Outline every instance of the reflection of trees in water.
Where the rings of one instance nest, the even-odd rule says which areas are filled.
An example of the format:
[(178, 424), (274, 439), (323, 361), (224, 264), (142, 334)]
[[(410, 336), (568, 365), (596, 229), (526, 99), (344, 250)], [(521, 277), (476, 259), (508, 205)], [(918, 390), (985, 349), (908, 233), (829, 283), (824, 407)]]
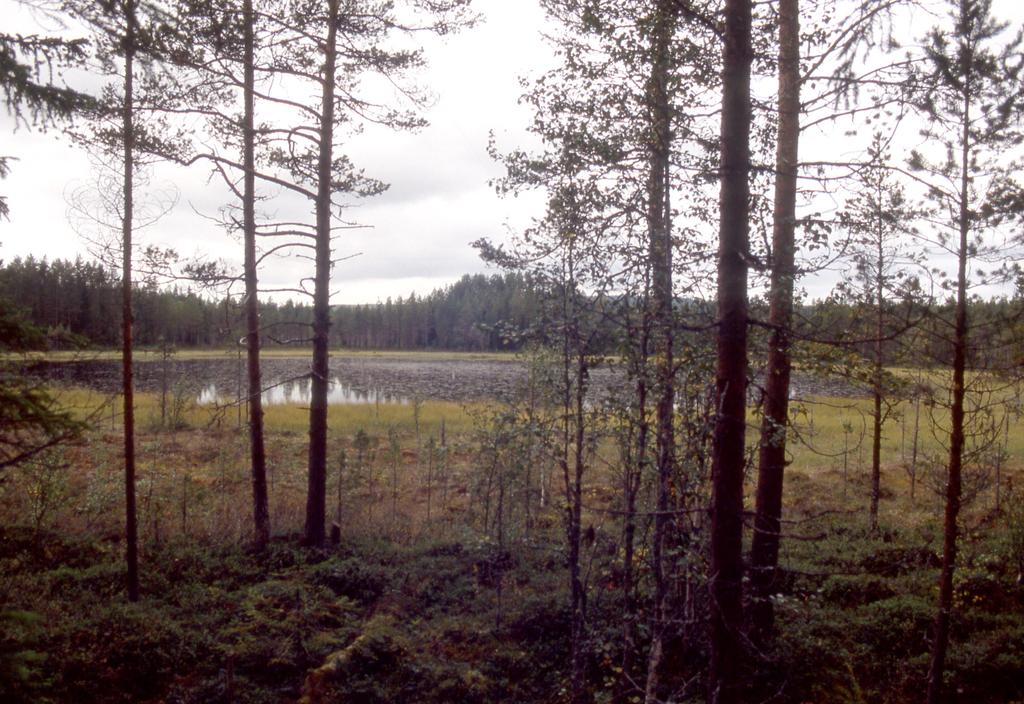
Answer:
[[(388, 392), (380, 387), (361, 388), (345, 381), (339, 376), (334, 376), (331, 381), (328, 394), (328, 403), (336, 404), (408, 403), (408, 397)], [(312, 385), (310, 378), (290, 379), (270, 386), (263, 394), (263, 401), (265, 405), (309, 404)], [(226, 403), (235, 401), (235, 392), (224, 385), (211, 382), (204, 386), (198, 394), (198, 403), (203, 404)]]

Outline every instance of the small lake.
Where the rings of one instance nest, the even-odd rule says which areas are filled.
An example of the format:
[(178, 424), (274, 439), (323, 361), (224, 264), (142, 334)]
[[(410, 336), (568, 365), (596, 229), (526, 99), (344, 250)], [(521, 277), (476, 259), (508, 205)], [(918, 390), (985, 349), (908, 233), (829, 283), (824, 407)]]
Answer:
[[(457, 401), (475, 401), (508, 397), (526, 378), (526, 367), (516, 359), (420, 358), (409, 356), (347, 356), (340, 354), (330, 358), (329, 404), (408, 403), (415, 399)], [(139, 391), (157, 393), (166, 387), (169, 392), (191, 394), (200, 404), (234, 403), (247, 392), (245, 359), (171, 359), (167, 361), (137, 361), (134, 366), (136, 387)], [(287, 358), (268, 356), (262, 360), (263, 400), (268, 405), (291, 404), (308, 405), (311, 391), (309, 358)], [(41, 362), (31, 365), (31, 373), (56, 382), (117, 394), (120, 384), (120, 362), (116, 360), (83, 360), (67, 362)]]
[[(527, 381), (527, 366), (519, 359), (476, 359), (468, 357), (418, 357), (414, 355), (348, 356), (338, 353), (330, 358), (329, 404), (409, 403), (415, 399), (463, 402), (512, 398)], [(216, 358), (190, 359), (170, 359), (166, 361), (140, 361), (135, 364), (136, 389), (157, 394), (166, 386), (169, 393), (192, 395), (197, 402), (207, 404), (236, 402), (246, 394), (245, 359)], [(264, 403), (268, 405), (293, 404), (308, 405), (311, 388), (308, 358), (268, 356), (262, 360)], [(30, 367), (30, 372), (51, 381), (117, 394), (120, 384), (120, 363), (117, 359), (99, 360), (82, 359), (68, 362), (37, 362)], [(793, 395), (858, 396), (864, 393), (842, 381), (820, 379), (796, 372), (793, 379)], [(605, 397), (626, 380), (622, 372), (606, 365), (590, 371), (590, 386), (600, 397)]]

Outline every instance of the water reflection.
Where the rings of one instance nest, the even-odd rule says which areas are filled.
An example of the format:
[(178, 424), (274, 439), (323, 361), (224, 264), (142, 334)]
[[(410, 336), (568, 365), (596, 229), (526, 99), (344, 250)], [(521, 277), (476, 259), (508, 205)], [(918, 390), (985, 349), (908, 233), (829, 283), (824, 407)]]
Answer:
[[(368, 404), (389, 403), (408, 404), (408, 398), (385, 392), (378, 388), (358, 388), (335, 376), (330, 383), (328, 391), (328, 404)], [(263, 405), (309, 405), (313, 380), (305, 378), (282, 382), (265, 390), (262, 396)], [(238, 397), (238, 387), (233, 384), (227, 385), (208, 382), (200, 391), (197, 399), (200, 404), (209, 405), (217, 403), (234, 403)]]

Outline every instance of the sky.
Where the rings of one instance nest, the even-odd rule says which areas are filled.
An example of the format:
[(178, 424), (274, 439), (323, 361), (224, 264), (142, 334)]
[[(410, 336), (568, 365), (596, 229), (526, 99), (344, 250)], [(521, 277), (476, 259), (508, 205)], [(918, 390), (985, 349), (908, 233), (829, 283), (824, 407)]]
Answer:
[[(367, 227), (345, 232), (335, 243), (338, 256), (359, 255), (338, 264), (331, 279), (334, 303), (364, 303), (416, 292), (422, 295), (467, 273), (489, 271), (469, 243), (482, 237), (501, 239), (514, 229), (521, 229), (544, 204), (539, 198), (500, 199), (487, 183), (503, 171), (486, 153), (490, 132), (505, 149), (528, 144), (529, 110), (518, 105), (521, 77), (537, 72), (553, 60), (550, 49), (540, 35), (544, 15), (534, 0), (473, 0), (483, 22), (455, 36), (429, 39), (426, 46), (427, 67), (418, 73), (420, 83), (433, 94), (432, 106), (424, 112), (431, 125), (410, 134), (370, 128), (343, 145), (343, 151), (370, 175), (391, 185), (385, 194), (353, 204), (343, 217)], [(65, 258), (89, 254), (89, 244), (68, 221), (68, 194), (93, 182), (94, 168), (86, 154), (55, 129), (42, 133), (21, 129), (15, 132), (9, 116), (0, 116), (0, 153), (16, 157), (10, 177), (0, 185), (11, 207), (11, 222), (0, 222), (0, 259), (29, 255)], [(173, 247), (180, 255), (238, 261), (240, 248), (209, 219), (230, 196), (202, 165), (188, 169), (161, 167), (151, 176), (152, 187), (164, 193), (172, 182), (179, 192), (175, 210), (139, 235), (141, 242)], [(293, 259), (268, 261), (261, 277), (267, 288), (291, 285), (311, 267), (307, 260)], [(305, 216), (310, 210), (305, 203), (284, 197), (268, 207), (269, 213)], [(0, 15), (13, 18), (18, 30), (32, 25), (24, 10), (5, 0), (0, 0)]]
[[(417, 75), (435, 99), (425, 114), (431, 125), (414, 133), (396, 133), (376, 127), (350, 139), (341, 148), (369, 175), (391, 184), (385, 194), (353, 204), (343, 216), (365, 227), (344, 232), (335, 244), (337, 257), (353, 256), (337, 265), (331, 278), (334, 303), (363, 303), (428, 291), (452, 282), (465, 273), (488, 271), (469, 243), (482, 237), (503, 241), (543, 211), (542, 195), (499, 198), (487, 182), (503, 171), (486, 153), (491, 131), (503, 150), (532, 143), (526, 128), (532, 118), (529, 109), (518, 104), (521, 77), (535, 76), (556, 61), (542, 37), (546, 19), (536, 0), (472, 0), (483, 21), (475, 27), (447, 38), (426, 38), (425, 53), (429, 65)], [(89, 256), (90, 245), (68, 215), (69, 194), (94, 182), (95, 165), (57, 129), (44, 133), (14, 128), (10, 117), (0, 114), (0, 153), (16, 157), (10, 177), (0, 185), (11, 207), (10, 222), (0, 222), (0, 259), (29, 255), (68, 258)], [(222, 232), (214, 221), (221, 205), (231, 200), (225, 188), (202, 165), (187, 169), (164, 166), (155, 169), (150, 182), (157, 193), (177, 192), (177, 204), (169, 214), (138, 235), (140, 242), (172, 247), (183, 256), (239, 262), (240, 245)], [(298, 258), (268, 260), (260, 275), (267, 288), (289, 287), (311, 271), (311, 262)], [(311, 218), (307, 202), (265, 189), (265, 195), (276, 195), (266, 214), (284, 219)], [(6, 31), (33, 31), (35, 19), (12, 0), (0, 0)], [(995, 0), (995, 15), (1011, 19), (1019, 27), (1024, 19), (1024, 4), (1016, 0)], [(805, 284), (812, 296), (824, 295), (833, 284), (834, 273)], [(922, 14), (909, 23), (911, 32), (921, 32), (934, 20)], [(814, 150), (814, 144), (801, 148), (804, 155)]]

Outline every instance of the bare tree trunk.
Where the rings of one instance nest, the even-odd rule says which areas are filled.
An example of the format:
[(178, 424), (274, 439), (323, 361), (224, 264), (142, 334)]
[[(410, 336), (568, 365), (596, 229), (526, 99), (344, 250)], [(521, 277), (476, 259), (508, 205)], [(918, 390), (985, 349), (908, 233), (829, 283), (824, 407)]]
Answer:
[(917, 474), (918, 443), (919, 439), (920, 419), (920, 388), (915, 398), (915, 410), (914, 427), (912, 443), (911, 469), (910, 473), (911, 477), (911, 484), (910, 497), (912, 501), (915, 499)]
[(1009, 411), (1004, 410), (1003, 426), (1004, 434), (1001, 448), (997, 442), (998, 454), (996, 460), (995, 495), (995, 510), (997, 514), (1001, 511), (1001, 503), (1002, 469), (1004, 460), (1008, 457), (1008, 441), (1010, 420)]
[(336, 504), (335, 521), (338, 527), (339, 531), (342, 525), (343, 515), (343, 499), (344, 479), (347, 466), (347, 455), (344, 447), (340, 452), (339, 456), (338, 479), (336, 491)]
[(160, 404), (161, 410), (161, 420), (160, 424), (161, 428), (167, 428), (167, 405), (168, 387), (169, 381), (167, 364), (170, 353), (169, 343), (164, 340), (161, 346), (161, 400)]
[(969, 173), (971, 153), (970, 130), (970, 84), (964, 86), (963, 124), (961, 142), (961, 177), (959, 205), (959, 236), (957, 292), (954, 339), (953, 378), (950, 443), (944, 523), (943, 557), (940, 576), (938, 606), (934, 626), (927, 696), (927, 704), (939, 704), (942, 697), (942, 682), (949, 636), (949, 628), (953, 603), (953, 579), (955, 567), (958, 531), (957, 521), (961, 504), (962, 482), (961, 476), (963, 451), (965, 443), (964, 423), (966, 354), (968, 341), (967, 280), (967, 261), (969, 254), (970, 207)]
[(572, 654), (571, 671), (573, 704), (585, 704), (591, 700), (586, 681), (586, 644), (587, 640), (586, 625), (586, 593), (582, 578), (581, 553), (582, 483), (586, 465), (585, 430), (585, 397), (588, 371), (586, 358), (583, 350), (576, 350), (575, 393), (573, 401), (574, 428), (573, 437), (573, 475), (569, 489), (570, 506), (569, 539), (572, 600)]
[(644, 471), (647, 465), (647, 449), (649, 430), (646, 374), (649, 362), (649, 343), (650, 319), (645, 302), (639, 346), (638, 375), (636, 387), (635, 438), (628, 438), (635, 455), (631, 458), (627, 456), (623, 473), (623, 527), (622, 532), (623, 550), (622, 573), (623, 611), (622, 625), (623, 649), (620, 675), (617, 682), (613, 701), (619, 704), (632, 700), (636, 687), (633, 672), (637, 662), (637, 626), (638, 612), (636, 594), (635, 555), (636, 531), (636, 502)]
[(658, 359), (656, 389), (655, 447), (658, 484), (652, 552), (652, 567), (654, 582), (653, 627), (644, 697), (648, 703), (656, 700), (663, 657), (669, 590), (665, 563), (666, 541), (673, 522), (669, 513), (672, 477), (675, 469), (675, 447), (674, 327), (671, 221), (669, 201), (669, 172), (672, 134), (671, 115), (668, 92), (669, 55), (674, 26), (674, 2), (661, 0), (655, 9), (657, 26), (653, 39), (651, 74), (648, 87), (650, 141), (648, 195), (648, 227), (650, 266), (653, 286), (653, 324), (656, 354)]
[(769, 321), (772, 330), (769, 344), (765, 388), (764, 413), (761, 425), (755, 523), (751, 552), (751, 635), (756, 642), (770, 636), (775, 618), (770, 598), (774, 588), (778, 561), (786, 455), (791, 366), (790, 341), (793, 308), (794, 266), (800, 110), (799, 0), (779, 0), (779, 10), (778, 127)]
[(747, 338), (748, 313), (747, 282), (749, 248), (750, 92), (752, 0), (725, 0), (725, 15), (721, 157), (720, 234), (718, 268), (717, 412), (713, 440), (712, 467), (710, 645), (709, 701), (713, 704), (732, 704), (738, 701), (745, 656), (740, 637), (742, 622), (742, 555), (744, 451), (746, 415)]
[(123, 198), (122, 233), (122, 379), (124, 438), (126, 530), (127, 588), (129, 601), (139, 601), (138, 539), (136, 500), (135, 422), (134, 413), (133, 358), (132, 262), (134, 157), (135, 139), (134, 116), (134, 64), (136, 32), (135, 0), (127, 0), (125, 7), (126, 25), (123, 112)]
[(254, 70), (254, 14), (251, 0), (243, 0), (244, 68), (243, 164), (244, 168), (243, 202), (244, 256), (244, 273), (246, 294), (247, 356), (249, 425), (253, 498), (254, 546), (259, 552), (266, 549), (270, 536), (270, 525), (264, 438), (264, 419), (260, 357), (259, 303), (256, 252), (255, 191)]
[(313, 316), (313, 351), (310, 408), (310, 435), (305, 541), (310, 546), (323, 546), (325, 540), (327, 452), (327, 399), (329, 376), (330, 273), (332, 267), (331, 254), (332, 160), (335, 85), (337, 50), (336, 41), (339, 12), (339, 0), (328, 0), (328, 22), (322, 78), (322, 99), (319, 141), (318, 182), (316, 206), (316, 241)]
[[(875, 297), (876, 315), (873, 379), (873, 417), (870, 518), (871, 532), (878, 531), (878, 514), (880, 495), (882, 413), (883, 374), (884, 293), (883, 284), (884, 256), (881, 212), (879, 213), (876, 226), (878, 230), (876, 234), (877, 246), (876, 259), (877, 273)], [(879, 186), (877, 202), (881, 205), (881, 190)]]
[[(434, 466), (435, 448), (433, 435), (428, 442), (428, 463), (426, 481), (426, 522), (428, 527), (431, 519), (432, 497), (432, 486)], [(528, 516), (529, 507), (527, 503), (527, 514)], [(527, 480), (527, 487), (529, 485)]]

